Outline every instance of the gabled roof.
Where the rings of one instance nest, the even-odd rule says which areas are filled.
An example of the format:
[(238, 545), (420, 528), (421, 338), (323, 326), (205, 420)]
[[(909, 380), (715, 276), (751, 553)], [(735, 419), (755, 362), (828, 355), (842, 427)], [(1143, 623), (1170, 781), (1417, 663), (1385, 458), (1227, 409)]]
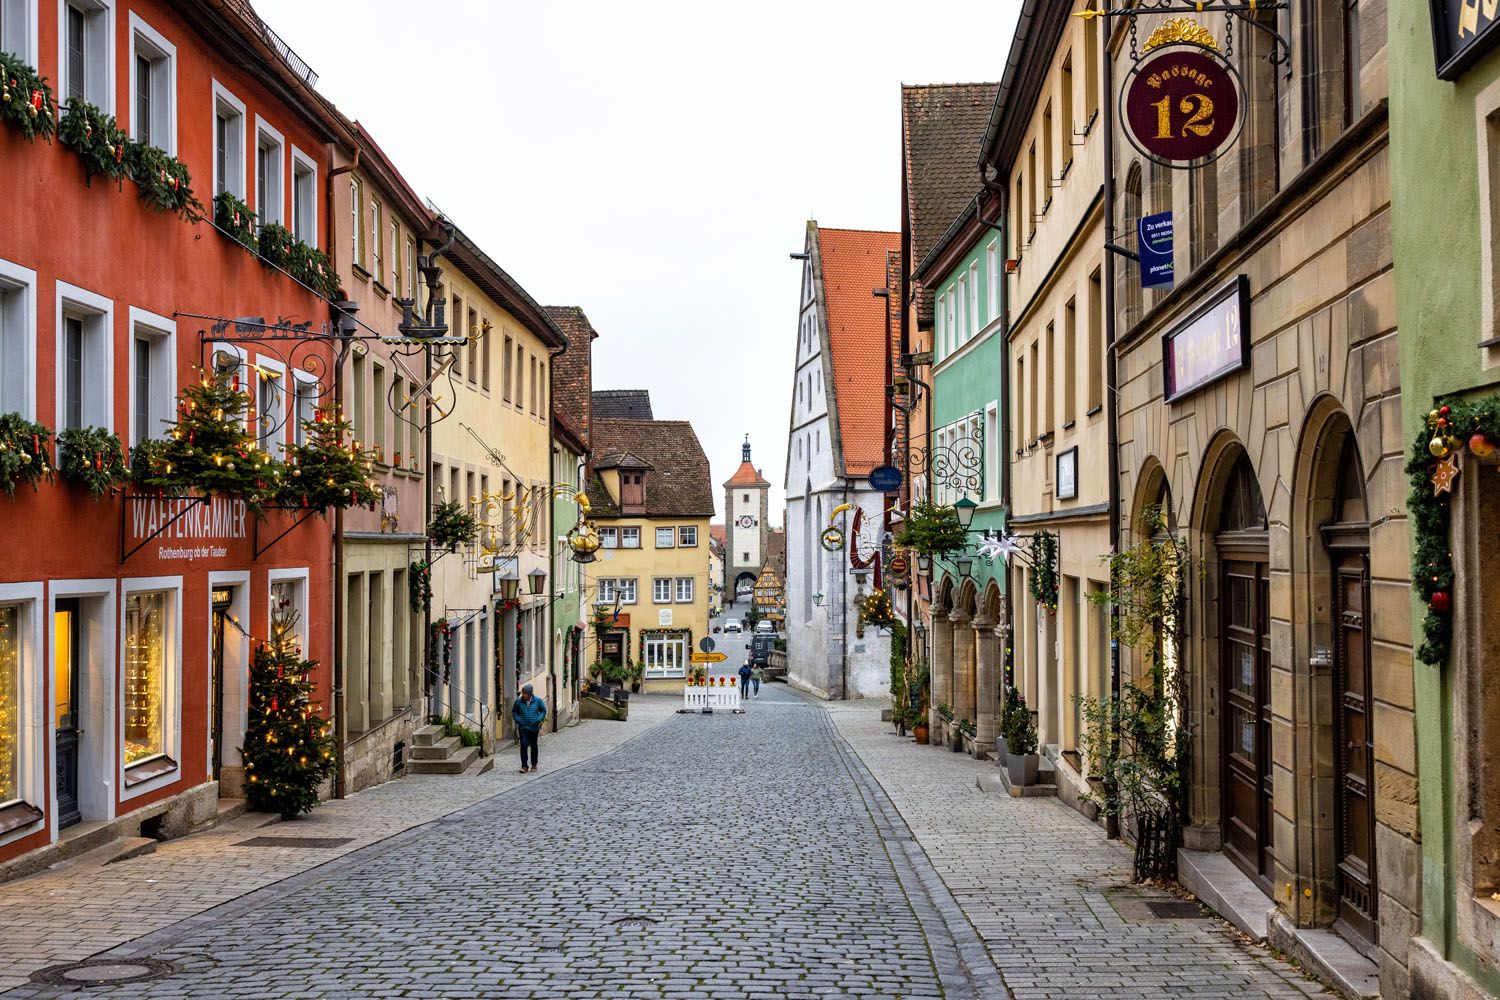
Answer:
[(760, 487), (767, 487), (771, 485), (750, 462), (742, 462), (736, 471), (723, 485), (727, 487), (741, 486)]
[(710, 535), (710, 543), (717, 546), (721, 553), (726, 542), (726, 526), (723, 524), (711, 524), (709, 529)]
[[(646, 470), (643, 482), (645, 515), (649, 517), (713, 517), (714, 509), (709, 462), (690, 423), (686, 421), (628, 420), (603, 418), (596, 407), (592, 445), (595, 454), (629, 456), (645, 464)], [(619, 508), (598, 474), (590, 479), (587, 492), (595, 517), (609, 518), (622, 516)]]
[(653, 465), (628, 451), (619, 452), (617, 451), (604, 455), (593, 464), (596, 469), (617, 469), (634, 471), (651, 469)]
[(573, 306), (545, 306), (544, 311), (568, 338), (568, 347), (554, 358), (551, 366), (552, 396), (554, 413), (565, 414), (580, 433), (585, 446), (589, 446), (589, 433), (592, 420), (592, 341), (599, 336), (580, 307)]
[(836, 432), (844, 465), (840, 472), (847, 476), (864, 476), (884, 461), (886, 358), (886, 300), (872, 295), (872, 289), (888, 287), (887, 272), (888, 255), (899, 251), (899, 233), (817, 228), (817, 250), (832, 366), (831, 408), (837, 420)]
[[(903, 85), (902, 89), (902, 125), (906, 228), (910, 240), (905, 265), (908, 275), (928, 253), (981, 186), (976, 163), (999, 85), (995, 83)], [(932, 296), (919, 293), (917, 304), (920, 323), (932, 323)]]
[(632, 389), (630, 390), (593, 390), (592, 395), (592, 404), (596, 419), (654, 420), (649, 390)]

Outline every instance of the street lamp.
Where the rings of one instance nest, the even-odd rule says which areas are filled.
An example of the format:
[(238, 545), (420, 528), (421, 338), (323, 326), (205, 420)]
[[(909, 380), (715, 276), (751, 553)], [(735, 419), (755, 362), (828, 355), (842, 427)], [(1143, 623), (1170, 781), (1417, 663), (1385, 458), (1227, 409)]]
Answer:
[(502, 599), (508, 602), (516, 600), (519, 586), (519, 580), (515, 578), (505, 578), (500, 581)]
[(973, 558), (966, 552), (957, 556), (955, 560), (956, 569), (960, 577), (966, 579), (972, 574)]
[(824, 600), (823, 592), (819, 591), (814, 593), (813, 598), (815, 606), (822, 607)]
[(528, 581), (531, 595), (535, 596), (540, 595), (543, 591), (547, 577), (547, 572), (540, 568), (536, 568), (528, 574)]
[(958, 500), (953, 506), (961, 528), (967, 531), (972, 523), (977, 504), (966, 495)]
[(919, 573), (925, 576), (930, 572), (931, 566), (931, 557), (926, 553), (919, 553), (916, 560)]

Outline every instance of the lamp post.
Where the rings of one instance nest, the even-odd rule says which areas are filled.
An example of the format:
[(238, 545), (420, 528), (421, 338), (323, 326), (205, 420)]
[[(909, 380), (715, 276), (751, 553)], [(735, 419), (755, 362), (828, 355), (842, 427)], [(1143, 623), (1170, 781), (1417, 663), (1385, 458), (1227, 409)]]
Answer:
[(529, 593), (534, 596), (539, 595), (543, 592), (547, 578), (547, 572), (539, 567), (531, 571), (528, 575)]
[(974, 515), (978, 504), (965, 495), (952, 505), (955, 512), (961, 528), (967, 532), (972, 524)]
[(517, 599), (519, 587), (519, 579), (515, 578), (505, 578), (500, 581), (501, 593), (503, 599), (507, 602), (513, 601)]

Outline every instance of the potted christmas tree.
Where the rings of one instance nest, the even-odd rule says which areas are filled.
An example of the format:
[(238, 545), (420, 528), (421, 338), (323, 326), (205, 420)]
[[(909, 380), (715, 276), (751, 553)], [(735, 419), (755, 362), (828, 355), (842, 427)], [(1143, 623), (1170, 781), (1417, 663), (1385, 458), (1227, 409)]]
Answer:
[(242, 754), (246, 769), (245, 794), (251, 810), (279, 813), (283, 820), (291, 820), (317, 806), (319, 786), (335, 771), (335, 744), (330, 722), (319, 715), (311, 698), (315, 688), (308, 677), (316, 662), (301, 659), (300, 643), (294, 631), (295, 614), (279, 610), (272, 613), (272, 640), (259, 646), (251, 666), (247, 730)]

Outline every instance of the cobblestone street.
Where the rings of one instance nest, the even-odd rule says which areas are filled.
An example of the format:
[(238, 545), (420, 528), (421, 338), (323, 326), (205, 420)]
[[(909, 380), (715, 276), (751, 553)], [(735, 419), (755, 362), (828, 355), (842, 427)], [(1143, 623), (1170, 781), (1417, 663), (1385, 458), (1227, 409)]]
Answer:
[[(233, 828), (164, 845), (158, 853), (93, 871), (58, 871), (0, 888), (0, 908), (48, 924), (54, 940), (69, 938), (64, 912), (92, 949), (38, 958), (8, 932), (0, 944), (0, 972), (13, 997), (80, 995), (118, 997), (970, 997), (1115, 997), (1295, 997), (1319, 991), (1265, 953), (1240, 947), (1219, 921), (1129, 918), (1128, 855), (1052, 800), (1007, 800), (973, 787), (985, 764), (896, 739), (870, 703), (824, 708), (774, 684), (746, 715), (675, 716), (670, 699), (639, 699), (626, 726), (593, 722), (543, 743), (543, 773), (525, 778), (502, 756), (488, 785), (411, 778), (320, 809), (306, 822), (265, 825), (267, 817), (244, 817)], [(23, 981), (38, 966), (90, 955), (122, 961), (150, 956), (175, 968), (160, 980), (80, 991)], [(364, 836), (332, 850), (241, 846), (253, 836), (344, 837), (364, 825)], [(182, 873), (207, 868), (223, 872), (216, 899)], [(423, 816), (419, 793), (456, 811)]]

